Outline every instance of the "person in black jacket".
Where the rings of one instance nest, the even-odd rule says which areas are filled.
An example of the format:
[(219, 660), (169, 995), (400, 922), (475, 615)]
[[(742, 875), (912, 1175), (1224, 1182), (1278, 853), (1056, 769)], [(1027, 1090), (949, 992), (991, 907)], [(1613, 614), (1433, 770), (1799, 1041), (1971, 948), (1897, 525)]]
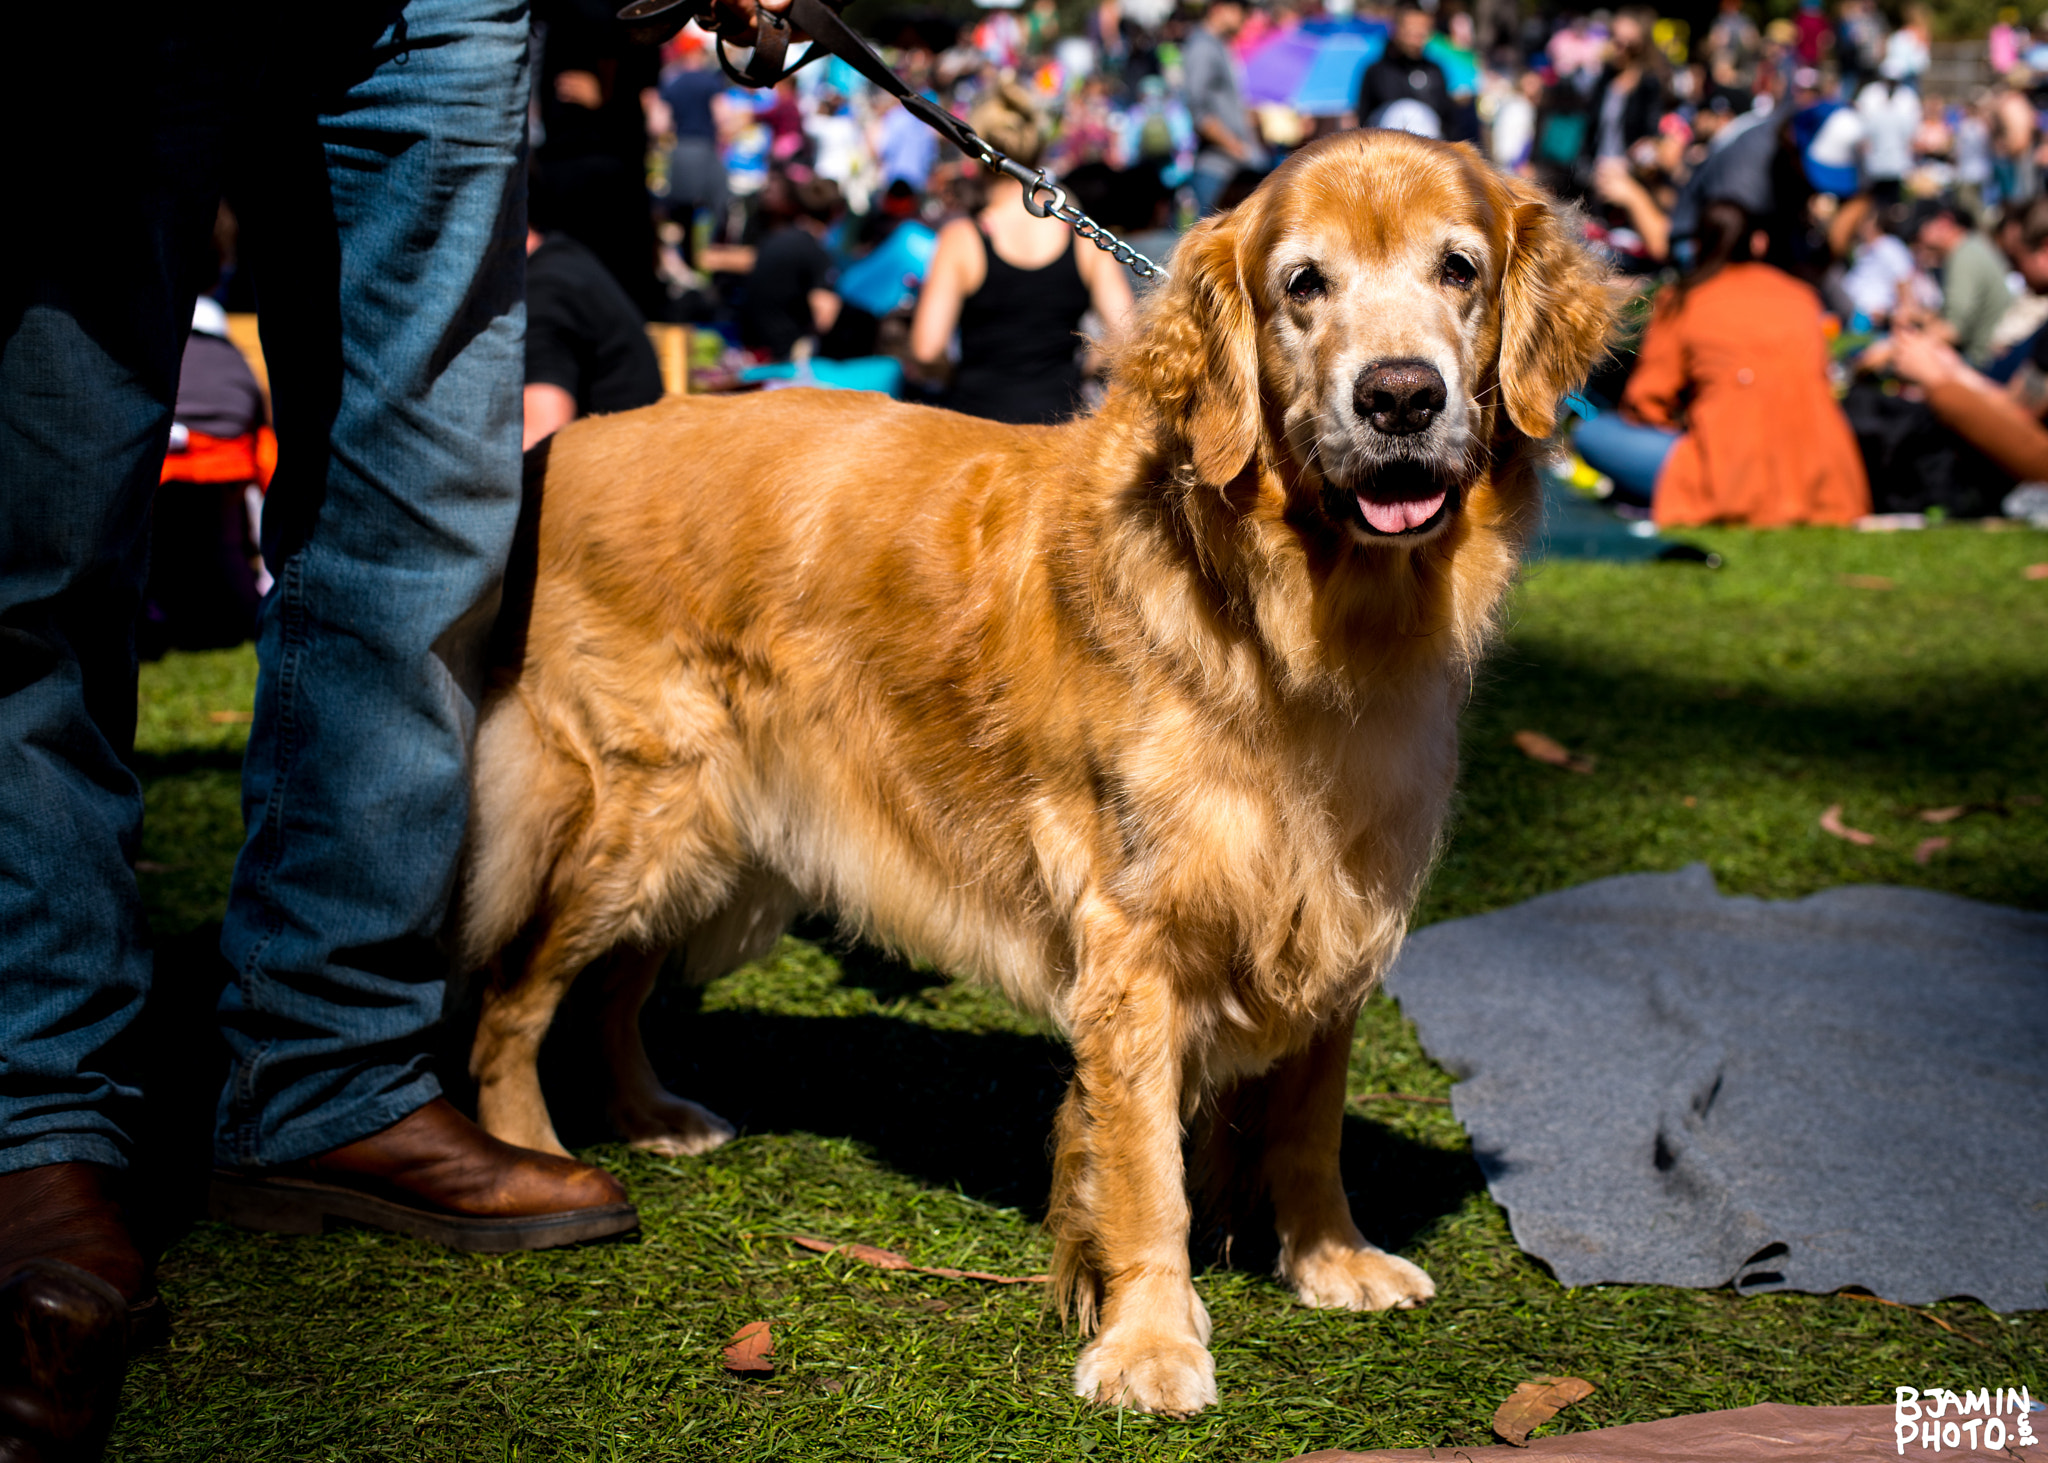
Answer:
[[(1453, 106), (1442, 68), (1422, 54), (1434, 30), (1429, 13), (1411, 4), (1397, 9), (1386, 53), (1364, 72), (1357, 109), (1361, 126), (1387, 126), (1437, 137), (1452, 137)], [(1427, 131), (1427, 121), (1433, 115), (1436, 130)], [(1419, 106), (1396, 106), (1400, 103), (1413, 103)]]
[(1608, 59), (1592, 94), (1584, 157), (1589, 165), (1608, 157), (1623, 158), (1638, 140), (1655, 132), (1665, 108), (1665, 89), (1661, 68), (1662, 58), (1652, 45), (1650, 31), (1655, 18), (1647, 11), (1634, 7), (1620, 10), (1613, 19)]

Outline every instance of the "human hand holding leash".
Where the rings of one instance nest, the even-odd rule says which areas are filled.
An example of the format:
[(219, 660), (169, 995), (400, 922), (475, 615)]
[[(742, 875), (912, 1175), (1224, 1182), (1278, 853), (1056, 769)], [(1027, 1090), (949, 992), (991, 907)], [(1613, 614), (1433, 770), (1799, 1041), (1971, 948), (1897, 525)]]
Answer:
[[(618, 16), (636, 42), (658, 44), (669, 39), (694, 18), (724, 40), (739, 46), (753, 47), (759, 39), (763, 12), (780, 20), (790, 8), (791, 0), (636, 0), (619, 11)], [(799, 32), (798, 39), (809, 39)]]

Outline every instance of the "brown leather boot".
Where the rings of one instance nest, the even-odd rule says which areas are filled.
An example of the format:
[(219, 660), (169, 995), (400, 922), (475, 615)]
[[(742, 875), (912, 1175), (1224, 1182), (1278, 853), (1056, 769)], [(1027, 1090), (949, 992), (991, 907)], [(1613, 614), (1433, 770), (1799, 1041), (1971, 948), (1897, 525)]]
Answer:
[(441, 1098), (376, 1134), (307, 1160), (267, 1169), (216, 1169), (211, 1191), (212, 1216), (246, 1228), (292, 1234), (319, 1234), (330, 1220), (351, 1221), (410, 1235), (460, 1250), (492, 1253), (547, 1248), (628, 1232), (638, 1226), (638, 1216), (617, 1180), (600, 1168), (504, 1143), (491, 1136)]
[(92, 1163), (59, 1163), (0, 1175), (0, 1463), (71, 1463), (98, 1458), (112, 1423), (127, 1360), (132, 1352), (163, 1339), (167, 1316), (124, 1221), (117, 1197), (118, 1171)]

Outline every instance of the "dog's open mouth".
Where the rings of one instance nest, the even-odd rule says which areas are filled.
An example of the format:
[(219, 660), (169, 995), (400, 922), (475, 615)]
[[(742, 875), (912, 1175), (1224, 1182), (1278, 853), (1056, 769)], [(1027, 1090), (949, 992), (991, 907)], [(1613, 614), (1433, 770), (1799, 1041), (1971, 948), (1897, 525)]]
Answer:
[(1457, 509), (1458, 491), (1456, 484), (1445, 480), (1428, 466), (1420, 463), (1396, 462), (1379, 467), (1352, 495), (1361, 527), (1376, 536), (1395, 537), (1428, 533)]

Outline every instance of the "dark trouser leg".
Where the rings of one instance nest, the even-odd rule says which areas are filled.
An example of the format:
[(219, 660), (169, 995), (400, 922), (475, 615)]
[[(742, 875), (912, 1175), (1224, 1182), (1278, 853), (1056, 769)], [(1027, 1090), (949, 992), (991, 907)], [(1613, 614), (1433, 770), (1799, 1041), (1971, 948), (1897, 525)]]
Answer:
[(196, 289), (209, 283), (230, 49), (199, 10), (108, 17), (53, 5), (15, 17), (0, 67), (0, 138), (8, 151), (10, 214), (0, 240), (0, 1453), (10, 1457), (95, 1457), (111, 1423), (130, 1341), (161, 1333), (162, 1305), (145, 1299), (146, 1269), (120, 1217), (115, 1170), (127, 1164), (139, 1095), (120, 1041), (142, 1007), (151, 978), (132, 863), (142, 822), (141, 790), (127, 764), (135, 729), (135, 626), (146, 568), (148, 513), (170, 426), (182, 347)]
[(467, 779), (484, 640), (492, 623), (519, 503), (524, 310), (524, 155), (527, 37), (525, 7), (464, 0), (410, 0), (398, 21), (344, 62), (353, 70), (324, 95), (272, 100), (248, 214), (261, 246), (257, 290), (275, 391), (281, 457), (264, 518), (264, 557), (277, 580), (258, 625), (260, 679), (243, 789), (249, 836), (237, 865), (222, 947), (236, 974), (221, 1006), (235, 1067), (220, 1106), (216, 1155), (230, 1165), (283, 1165), (381, 1131), (437, 1096), (427, 1031), (440, 1017), (446, 964), (437, 946), (468, 813)]
[[(208, 284), (223, 132), (220, 38), (158, 20), (70, 35), (77, 22), (40, 12), (27, 23), (68, 33), (15, 35), (10, 44), (42, 73), (10, 63), (0, 81), (0, 135), (6, 136), (15, 207), (0, 254), (0, 1174), (69, 1160), (124, 1165), (137, 1090), (124, 1077), (115, 1043), (140, 1008), (151, 977), (132, 867), (143, 812), (139, 787), (127, 764), (135, 723), (134, 627), (145, 569), (148, 512), (169, 430), (180, 357), (196, 288)], [(63, 58), (95, 57), (90, 85)], [(106, 176), (109, 158), (125, 159), (118, 183)]]

